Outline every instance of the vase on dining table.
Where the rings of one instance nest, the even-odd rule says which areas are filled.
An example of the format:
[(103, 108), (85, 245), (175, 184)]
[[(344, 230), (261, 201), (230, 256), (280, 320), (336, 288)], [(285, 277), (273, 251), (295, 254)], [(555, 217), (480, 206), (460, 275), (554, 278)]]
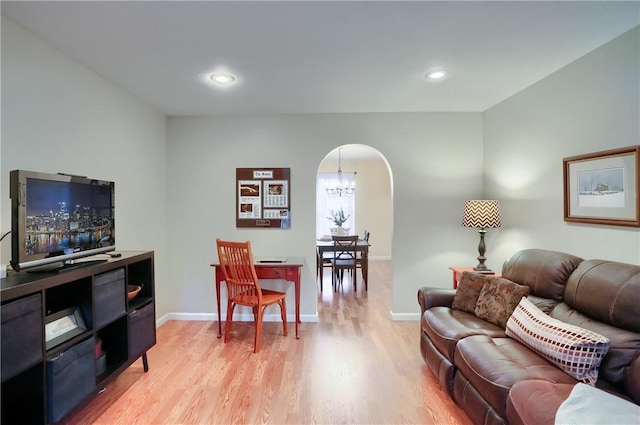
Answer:
[(339, 236), (345, 236), (346, 234), (346, 229), (341, 226), (337, 226), (339, 227), (332, 228), (331, 231), (332, 231), (332, 235)]

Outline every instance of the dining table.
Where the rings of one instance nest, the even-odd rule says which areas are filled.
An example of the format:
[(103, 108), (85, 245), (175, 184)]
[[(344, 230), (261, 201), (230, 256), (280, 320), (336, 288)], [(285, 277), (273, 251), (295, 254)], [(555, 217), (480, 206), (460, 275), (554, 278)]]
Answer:
[[(365, 285), (368, 285), (368, 255), (370, 244), (369, 242), (363, 239), (358, 239), (355, 249), (357, 252), (361, 253), (362, 275)], [(332, 237), (321, 237), (316, 239), (316, 243), (318, 258), (317, 262), (324, 257), (324, 253), (332, 252), (336, 250)]]

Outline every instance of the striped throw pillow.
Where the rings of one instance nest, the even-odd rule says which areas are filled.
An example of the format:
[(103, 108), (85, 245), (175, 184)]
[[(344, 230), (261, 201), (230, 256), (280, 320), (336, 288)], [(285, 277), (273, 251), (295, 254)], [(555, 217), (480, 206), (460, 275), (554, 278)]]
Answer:
[(524, 296), (507, 322), (506, 329), (506, 334), (524, 344), (575, 378), (589, 385), (594, 385), (597, 380), (599, 367), (610, 346), (610, 340), (603, 336), (592, 331), (551, 318), (539, 309)]

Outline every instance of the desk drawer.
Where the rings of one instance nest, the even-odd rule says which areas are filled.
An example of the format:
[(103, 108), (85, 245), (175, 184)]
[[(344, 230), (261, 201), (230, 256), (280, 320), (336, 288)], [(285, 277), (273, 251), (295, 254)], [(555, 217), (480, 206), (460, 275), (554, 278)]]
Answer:
[[(260, 267), (257, 271), (258, 278), (265, 279), (289, 279), (291, 275), (292, 270), (287, 268), (281, 267)], [(295, 273), (294, 269), (293, 273)]]

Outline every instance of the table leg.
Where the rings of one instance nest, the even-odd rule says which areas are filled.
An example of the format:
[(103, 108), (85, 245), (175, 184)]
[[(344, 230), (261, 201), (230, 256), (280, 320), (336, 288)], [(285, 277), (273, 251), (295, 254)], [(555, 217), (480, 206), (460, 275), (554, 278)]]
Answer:
[(300, 270), (298, 269), (297, 275), (296, 279), (294, 283), (295, 301), (295, 327), (296, 339), (300, 339), (299, 334), (300, 312)]
[(368, 291), (368, 248), (364, 250), (363, 255), (362, 267), (363, 279), (365, 286), (365, 290)]

